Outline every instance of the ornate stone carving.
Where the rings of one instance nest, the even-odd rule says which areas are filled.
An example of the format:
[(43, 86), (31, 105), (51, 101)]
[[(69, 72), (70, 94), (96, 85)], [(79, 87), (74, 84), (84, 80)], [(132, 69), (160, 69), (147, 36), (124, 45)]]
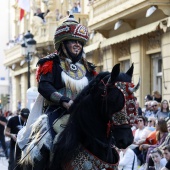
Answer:
[(147, 35), (147, 40), (148, 38), (147, 43), (147, 50), (152, 50), (158, 48), (162, 47), (161, 46), (161, 31), (158, 31), (150, 33)]

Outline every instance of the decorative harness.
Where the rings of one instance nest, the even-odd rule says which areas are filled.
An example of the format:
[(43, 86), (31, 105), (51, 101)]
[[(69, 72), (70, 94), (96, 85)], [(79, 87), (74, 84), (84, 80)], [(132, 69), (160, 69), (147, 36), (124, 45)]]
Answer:
[(129, 87), (133, 88), (134, 86), (134, 84), (133, 83), (123, 82), (116, 82), (115, 85), (115, 87), (119, 89), (122, 93), (124, 95), (124, 99), (125, 101), (124, 106), (121, 110), (117, 112), (112, 115), (112, 120), (114, 125), (118, 125), (133, 124), (135, 121), (135, 117), (137, 113), (135, 105), (135, 99), (134, 94), (129, 91)]
[(82, 146), (80, 145), (77, 150), (78, 154), (64, 169), (65, 170), (103, 170), (116, 170), (118, 165), (119, 159), (119, 155), (117, 151), (113, 147), (114, 153), (115, 151), (115, 155), (118, 159), (118, 162), (115, 164), (110, 164), (106, 162), (103, 161), (91, 153), (86, 149)]
[[(114, 86), (121, 91), (124, 97), (125, 103), (124, 101), (124, 106), (121, 110), (117, 112), (112, 115), (112, 120), (109, 120), (107, 124), (107, 137), (109, 136), (111, 129), (112, 125), (120, 126), (121, 125), (130, 125), (134, 123), (136, 118), (137, 112), (135, 105), (135, 99), (134, 95), (130, 90), (129, 92), (129, 87), (132, 88), (134, 88), (134, 84), (133, 83), (125, 82), (121, 82), (119, 81), (114, 83)], [(102, 82), (104, 86), (104, 90), (102, 96), (105, 97), (107, 96), (107, 89), (110, 79), (110, 77), (107, 82), (106, 84), (102, 79), (101, 82)], [(107, 103), (106, 106), (107, 107)], [(106, 109), (107, 112), (107, 108)]]

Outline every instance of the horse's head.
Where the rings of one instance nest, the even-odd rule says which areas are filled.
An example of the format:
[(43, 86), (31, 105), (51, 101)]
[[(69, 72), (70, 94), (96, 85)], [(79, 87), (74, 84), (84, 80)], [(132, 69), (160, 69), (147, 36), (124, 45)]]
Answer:
[(103, 113), (103, 119), (105, 119), (107, 123), (107, 133), (108, 137), (111, 133), (115, 139), (115, 143), (118, 148), (125, 148), (130, 145), (133, 141), (133, 135), (131, 129), (131, 124), (133, 124), (135, 120), (136, 113), (134, 92), (139, 88), (139, 82), (135, 87), (133, 83), (131, 83), (133, 71), (133, 64), (126, 73), (120, 73), (120, 64), (118, 64), (113, 67), (111, 74), (106, 75), (104, 78), (103, 77), (98, 85), (98, 86), (94, 92), (94, 98), (100, 102), (100, 106), (102, 106), (101, 113), (102, 115)]

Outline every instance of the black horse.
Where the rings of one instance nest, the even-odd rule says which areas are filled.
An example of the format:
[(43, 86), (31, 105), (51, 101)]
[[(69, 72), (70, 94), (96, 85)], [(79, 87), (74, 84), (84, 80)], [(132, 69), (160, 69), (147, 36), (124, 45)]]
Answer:
[(131, 125), (135, 120), (136, 113), (135, 102), (134, 94), (132, 93), (138, 89), (139, 85), (135, 86), (131, 82), (133, 71), (133, 64), (126, 73), (120, 73), (120, 65), (118, 64), (113, 67), (113, 68), (111, 73), (107, 72), (99, 73), (95, 79), (89, 83), (89, 84), (78, 96), (69, 110), (70, 117), (66, 126), (59, 136), (57, 141), (54, 146), (53, 151), (53, 156), (50, 167), (50, 170), (80, 170), (101, 169), (112, 170), (116, 169), (119, 161), (119, 156), (116, 148), (125, 148), (130, 145), (133, 141), (133, 137), (131, 129)]

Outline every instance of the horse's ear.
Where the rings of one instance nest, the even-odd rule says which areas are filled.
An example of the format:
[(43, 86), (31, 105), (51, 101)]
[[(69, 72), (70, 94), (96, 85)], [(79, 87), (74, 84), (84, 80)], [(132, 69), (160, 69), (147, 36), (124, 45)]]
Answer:
[(113, 82), (119, 74), (120, 72), (120, 64), (116, 64), (113, 68), (111, 74), (111, 82)]
[(132, 63), (131, 67), (129, 69), (126, 73), (128, 75), (131, 77), (132, 77), (134, 68), (134, 64)]

